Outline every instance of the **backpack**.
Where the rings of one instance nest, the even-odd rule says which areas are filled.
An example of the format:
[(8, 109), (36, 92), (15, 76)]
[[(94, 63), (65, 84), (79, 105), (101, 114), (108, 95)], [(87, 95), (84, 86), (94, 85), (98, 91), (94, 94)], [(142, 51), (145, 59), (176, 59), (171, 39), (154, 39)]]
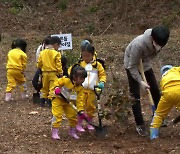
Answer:
[(104, 60), (98, 58), (95, 60), (99, 62), (100, 64), (101, 62), (101, 66), (102, 65), (104, 69), (106, 69), (105, 62)]

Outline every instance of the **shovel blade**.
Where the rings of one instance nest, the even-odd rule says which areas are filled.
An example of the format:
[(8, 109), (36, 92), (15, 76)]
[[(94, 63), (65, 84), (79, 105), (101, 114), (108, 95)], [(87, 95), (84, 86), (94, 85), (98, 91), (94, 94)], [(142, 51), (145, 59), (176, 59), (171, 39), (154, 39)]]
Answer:
[(98, 137), (105, 137), (107, 134), (107, 127), (105, 126), (95, 126), (95, 135)]
[(33, 103), (40, 103), (41, 102), (39, 93), (33, 93)]

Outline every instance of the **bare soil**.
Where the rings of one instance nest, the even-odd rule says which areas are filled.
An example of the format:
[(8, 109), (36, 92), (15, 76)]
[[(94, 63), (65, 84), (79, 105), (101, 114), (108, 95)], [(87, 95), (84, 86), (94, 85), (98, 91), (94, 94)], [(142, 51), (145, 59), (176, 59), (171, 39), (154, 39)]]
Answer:
[[(110, 115), (110, 119), (103, 119), (103, 125), (107, 125), (108, 133), (105, 138), (98, 138), (93, 133), (87, 132), (81, 135), (79, 140), (72, 139), (68, 134), (68, 123), (65, 117), (60, 128), (61, 141), (55, 141), (51, 139), (51, 117), (52, 119), (51, 109), (47, 107), (41, 108), (38, 104), (34, 104), (32, 100), (32, 95), (34, 91), (31, 82), (36, 69), (35, 64), (35, 50), (45, 35), (56, 33), (60, 31), (73, 33), (73, 46), (72, 55), (78, 53), (80, 42), (83, 37), (93, 33), (92, 37), (94, 41), (94, 46), (98, 52), (98, 56), (106, 60), (107, 70), (107, 84), (101, 98), (102, 104), (108, 104), (109, 96), (128, 86), (125, 72), (123, 66), (123, 58), (124, 50), (128, 43), (136, 36), (145, 29), (159, 23), (162, 17), (173, 11), (168, 8), (174, 8), (174, 3), (178, 9), (179, 1), (158, 1), (144, 1), (138, 4), (137, 1), (125, 1), (125, 4), (120, 1), (108, 1), (107, 5), (105, 1), (100, 0), (86, 1), (79, 3), (71, 0), (67, 10), (63, 11), (54, 12), (57, 8), (57, 0), (55, 3), (44, 1), (39, 1), (36, 3), (26, 0), (26, 8), (19, 14), (14, 15), (9, 12), (10, 3), (0, 4), (0, 9), (2, 14), (0, 17), (0, 27), (2, 31), (2, 41), (0, 45), (0, 98), (0, 154), (48, 154), (65, 153), (70, 154), (74, 153), (79, 154), (84, 153), (91, 154), (101, 153), (103, 154), (116, 153), (120, 154), (139, 153), (180, 154), (180, 124), (173, 125), (172, 120), (179, 114), (174, 108), (167, 117), (168, 127), (161, 128), (160, 138), (154, 141), (149, 140), (149, 136), (145, 137), (141, 137), (136, 133), (134, 119), (131, 112), (126, 121), (122, 123), (117, 121), (116, 117)], [(25, 73), (27, 80), (29, 98), (25, 100), (21, 99), (18, 88), (14, 89), (13, 96), (14, 100), (8, 103), (4, 101), (6, 84), (7, 83), (5, 66), (7, 53), (9, 50), (12, 39), (16, 37), (24, 37), (28, 43), (28, 65)], [(158, 81), (160, 81), (160, 75), (159, 70), (162, 65), (169, 64), (179, 66), (180, 54), (180, 31), (178, 21), (175, 20), (176, 25), (173, 25), (171, 29), (171, 36), (168, 44), (163, 50), (161, 54), (153, 62), (154, 71)], [(151, 120), (151, 111), (147, 97), (143, 95), (142, 100), (143, 115), (148, 129)], [(89, 23), (94, 20), (95, 29), (91, 31), (86, 31), (88, 26), (83, 26), (84, 23)], [(86, 11), (95, 5), (99, 6), (99, 10), (94, 13)], [(113, 26), (103, 33), (106, 28), (112, 23)], [(149, 12), (148, 21), (146, 18)], [(33, 115), (32, 111), (37, 111)], [(131, 13), (127, 14), (128, 10)], [(94, 120), (97, 124), (97, 119)], [(141, 20), (136, 20), (138, 18)]]
[[(32, 102), (32, 93), (34, 92), (31, 81), (35, 71), (35, 56), (33, 50), (28, 52), (29, 61), (27, 69), (25, 73), (27, 79), (29, 99), (23, 100), (22, 101), (17, 87), (14, 93), (14, 101), (8, 102), (4, 102), (4, 98), (6, 83), (5, 58), (8, 51), (1, 51), (2, 64), (0, 68), (1, 72), (0, 77), (1, 92), (0, 97), (1, 101), (0, 102), (0, 136), (0, 153), (7, 154), (14, 153), (21, 153), (25, 154), (32, 153), (106, 153), (174, 153), (178, 154), (180, 151), (179, 137), (180, 139), (179, 128), (179, 124), (175, 125), (172, 124), (173, 118), (178, 115), (177, 111), (173, 110), (167, 119), (168, 123), (168, 127), (161, 129), (161, 138), (155, 141), (150, 141), (149, 137), (141, 137), (136, 134), (134, 120), (131, 112), (131, 114), (125, 123), (116, 122), (115, 117), (111, 116), (109, 120), (103, 120), (103, 124), (108, 126), (108, 135), (104, 138), (98, 138), (92, 133), (87, 133), (81, 134), (79, 140), (75, 140), (68, 136), (68, 126), (66, 118), (63, 121), (60, 130), (61, 141), (56, 141), (52, 140), (51, 137), (50, 123), (52, 116), (50, 108), (46, 107), (42, 108)], [(118, 80), (116, 83), (116, 88), (123, 89), (123, 87), (127, 86), (127, 81), (125, 73), (122, 66), (123, 52), (124, 45), (134, 36), (115, 35), (113, 36), (108, 35), (101, 37), (98, 36), (93, 38), (99, 51), (104, 50), (104, 53), (100, 52), (98, 53), (107, 59), (107, 64), (109, 64), (107, 71), (108, 79), (105, 90), (101, 99), (103, 103), (108, 103), (107, 101), (110, 93), (119, 89), (112, 89), (112, 70), (115, 74)], [(151, 117), (151, 112), (148, 100), (145, 96), (142, 100), (143, 112), (147, 127), (149, 126)], [(169, 54), (168, 47), (163, 50), (167, 55), (163, 58), (175, 65), (179, 64), (179, 50), (177, 53), (177, 57), (174, 57), (174, 60), (168, 60)], [(34, 36), (30, 44), (31, 48), (38, 45)], [(9, 40), (8, 36), (6, 36), (2, 42), (3, 47), (6, 47), (6, 39)], [(154, 67), (155, 72), (159, 81), (159, 68)], [(173, 38), (170, 41), (169, 48), (174, 45)], [(116, 50), (108, 50), (108, 41), (111, 46), (109, 48), (113, 48)], [(110, 60), (112, 64), (110, 65), (108, 60), (110, 56), (115, 58)], [(153, 62), (159, 67), (158, 59)], [(32, 111), (36, 111), (38, 114), (31, 114)], [(179, 49), (179, 46), (175, 46)], [(162, 63), (167, 63), (163, 61)], [(175, 37), (177, 39), (176, 34)]]

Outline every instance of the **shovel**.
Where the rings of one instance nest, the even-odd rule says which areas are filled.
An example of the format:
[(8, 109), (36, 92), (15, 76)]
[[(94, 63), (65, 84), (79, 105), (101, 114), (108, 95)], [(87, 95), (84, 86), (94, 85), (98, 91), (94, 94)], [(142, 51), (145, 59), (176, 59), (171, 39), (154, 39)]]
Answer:
[[(103, 128), (101, 123), (100, 125), (102, 126), (98, 126), (94, 124), (94, 123), (89, 121), (85, 116), (84, 119), (88, 124), (92, 125), (95, 129), (95, 133), (97, 137), (104, 137), (106, 134), (107, 130), (104, 126)], [(77, 107), (72, 103), (74, 102), (68, 102), (71, 106), (77, 113), (79, 115), (80, 115), (82, 114), (78, 112)]]
[[(151, 104), (153, 115), (156, 109), (153, 99), (151, 93), (149, 89), (147, 89), (148, 95), (150, 102), (150, 106)], [(144, 72), (142, 61), (142, 58), (140, 61), (139, 70), (141, 74), (144, 81), (144, 82), (148, 83), (147, 82)]]
[(102, 121), (103, 113), (101, 109), (100, 98), (101, 92), (102, 94), (102, 89), (97, 86), (94, 86), (94, 90), (97, 98), (97, 102), (98, 116), (99, 126), (95, 126), (96, 134), (98, 137), (105, 137), (107, 133), (107, 127), (106, 126), (102, 126)]
[[(99, 126), (97, 126), (97, 125), (90, 121), (85, 117), (84, 116), (84, 120), (89, 124), (92, 125), (95, 129), (95, 133), (97, 137), (105, 137), (106, 133), (107, 135), (107, 131), (106, 127), (102, 126), (101, 118), (100, 120), (99, 118)], [(67, 99), (61, 94), (58, 96), (66, 101), (65, 102), (69, 104), (77, 113), (78, 115), (82, 115), (81, 114), (78, 110), (77, 108), (74, 104), (74, 103), (70, 101), (71, 102), (67, 101)], [(98, 117), (100, 117), (99, 114), (98, 112)]]

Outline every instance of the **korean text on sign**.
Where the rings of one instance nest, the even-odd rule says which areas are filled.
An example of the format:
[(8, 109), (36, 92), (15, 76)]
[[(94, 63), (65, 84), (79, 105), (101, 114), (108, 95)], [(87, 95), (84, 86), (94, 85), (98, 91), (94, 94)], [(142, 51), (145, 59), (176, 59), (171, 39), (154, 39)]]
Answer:
[(58, 36), (61, 40), (61, 45), (59, 49), (60, 50), (68, 50), (72, 49), (72, 35), (70, 34), (55, 34), (50, 36)]

